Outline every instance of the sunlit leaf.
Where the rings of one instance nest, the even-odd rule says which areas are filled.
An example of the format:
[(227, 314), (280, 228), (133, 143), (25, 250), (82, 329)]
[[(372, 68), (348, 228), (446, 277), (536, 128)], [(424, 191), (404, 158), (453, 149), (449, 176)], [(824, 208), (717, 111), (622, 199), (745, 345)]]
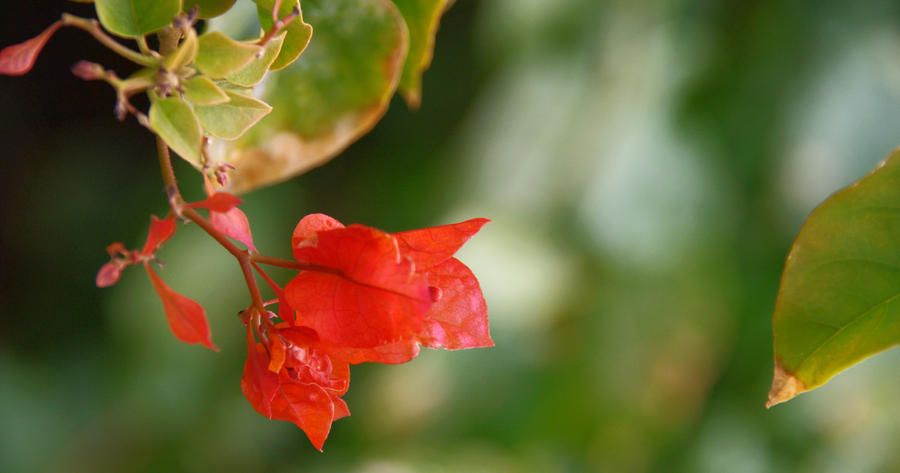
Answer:
[(231, 191), (244, 192), (260, 186), (284, 180), (325, 162), (368, 131), (384, 114), (399, 79), (408, 44), (406, 28), (401, 15), (389, 0), (307, 0), (303, 2), (305, 18), (315, 29), (315, 34), (306, 50), (296, 62), (275, 74), (268, 74), (263, 84), (262, 99), (273, 106), (273, 112), (236, 143), (218, 147), (215, 161), (229, 161), (237, 167), (229, 183)]
[(218, 351), (217, 347), (211, 342), (210, 331), (203, 307), (198, 303), (172, 290), (156, 273), (151, 267), (149, 263), (145, 263), (145, 268), (153, 286), (163, 303), (166, 316), (171, 330), (178, 339), (185, 343), (192, 344), (200, 344), (214, 351)]
[(421, 100), (421, 81), (423, 72), (429, 67), (432, 59), (435, 35), (438, 29), (440, 17), (451, 4), (453, 0), (393, 0), (403, 16), (409, 29), (409, 52), (405, 61), (399, 87), (400, 91), (410, 108), (418, 108)]
[(228, 91), (229, 101), (221, 104), (208, 106), (197, 106), (194, 110), (204, 129), (214, 136), (228, 140), (235, 139), (239, 137), (273, 109), (267, 104), (254, 98)]
[(205, 106), (216, 105), (228, 102), (230, 100), (229, 96), (210, 79), (205, 76), (194, 76), (183, 82), (185, 98), (191, 102), (196, 106)]
[(221, 79), (240, 70), (249, 64), (262, 49), (258, 46), (236, 41), (218, 31), (212, 31), (199, 36), (199, 50), (194, 64), (201, 72), (214, 79)]
[[(304, 22), (302, 12), (299, 16), (285, 26), (286, 36), (281, 50), (278, 56), (271, 66), (269, 70), (280, 70), (294, 62), (306, 48), (311, 38), (313, 30), (311, 25)], [(266, 32), (273, 26), (272, 11), (274, 4), (274, 0), (256, 0), (260, 24)], [(283, 1), (279, 7), (278, 18), (284, 18), (289, 15), (294, 7), (295, 3), (291, 1)]]
[(127, 38), (132, 38), (145, 35), (163, 28), (172, 22), (174, 16), (180, 12), (181, 6), (181, 0), (95, 0), (95, 6), (99, 20), (105, 29), (116, 35)]
[(836, 374), (863, 359), (900, 343), (900, 210), (900, 151), (895, 151), (881, 166), (860, 181), (837, 193), (813, 211), (801, 230), (787, 258), (773, 320), (774, 336), (775, 374), (767, 406), (783, 402), (798, 394), (820, 386)]
[(198, 6), (198, 17), (202, 19), (209, 19), (220, 15), (228, 11), (232, 7), (236, 0), (184, 0), (184, 4), (183, 7), (184, 11), (190, 11), (191, 7)]
[(200, 123), (193, 110), (182, 98), (174, 97), (153, 99), (148, 114), (151, 127), (165, 142), (171, 148), (183, 158), (195, 166), (200, 167), (202, 163), (202, 151), (203, 135)]
[(225, 79), (234, 84), (245, 87), (252, 87), (259, 83), (263, 78), (271, 65), (280, 51), (286, 35), (283, 33), (270, 40), (265, 46), (263, 53), (260, 57), (256, 58), (246, 66), (240, 70), (227, 76)]
[(50, 26), (37, 36), (33, 38), (18, 44), (8, 46), (0, 50), (0, 74), (14, 76), (24, 74), (31, 70), (40, 52), (52, 35), (61, 27), (61, 23), (57, 21)]

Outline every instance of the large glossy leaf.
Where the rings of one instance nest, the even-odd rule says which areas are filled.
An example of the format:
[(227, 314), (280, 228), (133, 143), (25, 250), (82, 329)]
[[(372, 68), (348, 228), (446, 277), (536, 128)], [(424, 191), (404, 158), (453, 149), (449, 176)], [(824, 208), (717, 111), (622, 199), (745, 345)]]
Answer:
[(788, 256), (775, 309), (773, 324), (774, 332), (775, 374), (767, 406), (774, 405), (821, 385), (836, 374), (863, 359), (900, 343), (900, 151), (895, 151), (881, 166), (860, 181), (837, 193), (813, 211), (801, 230)]
[(423, 72), (429, 67), (432, 59), (435, 36), (437, 32), (441, 15), (451, 4), (453, 0), (393, 0), (405, 19), (409, 32), (409, 51), (404, 65), (399, 87), (400, 92), (410, 107), (415, 109), (420, 105), (421, 97), (421, 80)]
[(199, 18), (204, 19), (212, 18), (221, 15), (230, 9), (235, 2), (235, 0), (184, 0), (184, 10), (189, 11), (192, 7), (197, 6)]
[(316, 30), (307, 50), (291, 65), (276, 74), (269, 74), (263, 83), (262, 99), (273, 106), (273, 112), (233, 145), (216, 147), (218, 154), (214, 159), (229, 161), (237, 167), (229, 186), (234, 192), (242, 192), (286, 179), (324, 163), (372, 128), (386, 110), (399, 79), (408, 44), (405, 24), (395, 6), (388, 0), (307, 0), (303, 2), (305, 18)]
[(181, 8), (181, 0), (96, 0), (95, 5), (98, 17), (103, 27), (112, 33), (125, 38), (131, 38), (146, 35), (167, 26), (179, 12)]
[(203, 34), (199, 38), (199, 48), (195, 62), (196, 67), (203, 73), (212, 78), (219, 79), (236, 72), (247, 66), (256, 56), (261, 48), (254, 45), (236, 41), (218, 31)]
[(203, 127), (211, 134), (217, 137), (230, 140), (240, 137), (243, 133), (271, 111), (271, 107), (265, 103), (251, 97), (242, 94), (226, 91), (229, 101), (221, 104), (209, 106), (196, 106), (195, 111)]
[[(270, 67), (271, 70), (280, 70), (293, 63), (306, 48), (311, 38), (313, 30), (311, 26), (305, 22), (302, 14), (289, 23), (285, 28), (286, 35), (282, 49), (277, 58)], [(258, 14), (260, 23), (263, 29), (267, 31), (273, 26), (272, 12), (275, 0), (256, 0), (258, 7)], [(291, 13), (295, 3), (289, 1), (282, 1), (277, 17), (284, 18)]]
[(176, 97), (167, 97), (169, 98), (153, 99), (148, 114), (151, 127), (166, 143), (171, 148), (183, 158), (195, 166), (199, 168), (202, 162), (202, 156), (201, 152), (203, 139), (202, 130), (197, 117), (191, 107), (183, 99)]

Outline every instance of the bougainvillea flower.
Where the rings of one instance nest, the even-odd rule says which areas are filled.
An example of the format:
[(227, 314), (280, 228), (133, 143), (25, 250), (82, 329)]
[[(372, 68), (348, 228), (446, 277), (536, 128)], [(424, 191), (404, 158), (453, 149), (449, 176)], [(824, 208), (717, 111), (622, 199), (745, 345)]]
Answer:
[[(247, 342), (248, 355), (241, 384), (242, 390), (256, 411), (268, 418), (292, 422), (305, 432), (312, 444), (321, 451), (333, 421), (349, 415), (347, 405), (340, 397), (347, 391), (349, 384), (349, 363), (336, 360), (320, 347), (318, 338), (313, 330), (303, 327), (295, 327), (282, 323), (267, 332), (269, 339), (268, 347), (263, 343), (257, 342), (253, 336), (252, 323), (248, 323)], [(272, 358), (277, 351), (282, 359), (273, 367)]]
[(218, 231), (228, 237), (243, 243), (250, 250), (257, 252), (253, 240), (248, 219), (245, 213), (237, 207), (242, 202), (240, 198), (226, 192), (213, 192), (208, 198), (198, 202), (187, 204), (189, 208), (200, 208), (208, 210), (210, 224)]
[(319, 213), (302, 218), (295, 229), (292, 239), (293, 254), (297, 261), (316, 266), (318, 270), (302, 271), (285, 286), (285, 300), (296, 313), (296, 324), (312, 328), (335, 355), (354, 363), (366, 362), (399, 363), (408, 361), (418, 355), (418, 344), (435, 348), (460, 349), (494, 345), (489, 335), (486, 305), (478, 282), (467, 267), (451, 256), (489, 220), (475, 219), (456, 224), (392, 234), (361, 225), (344, 226), (332, 218)]

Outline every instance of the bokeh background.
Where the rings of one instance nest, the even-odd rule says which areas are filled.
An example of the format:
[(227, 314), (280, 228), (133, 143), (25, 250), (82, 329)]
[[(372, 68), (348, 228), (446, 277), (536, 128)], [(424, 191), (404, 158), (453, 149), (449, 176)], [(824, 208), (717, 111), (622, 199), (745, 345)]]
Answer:
[[(161, 253), (169, 285), (206, 305), (219, 353), (181, 344), (168, 331), (160, 304), (141, 270), (131, 268), (116, 287), (98, 290), (93, 280), (109, 242), (142, 243), (150, 214), (166, 212), (151, 136), (131, 120), (121, 125), (112, 118), (113, 94), (104, 83), (82, 83), (67, 71), (79, 58), (98, 61), (126, 74), (131, 68), (76, 30), (62, 30), (52, 39), (32, 73), (20, 78), (0, 77), (0, 209), (0, 471), (110, 472), (672, 472), (900, 472), (900, 351), (886, 352), (844, 373), (824, 387), (767, 412), (763, 407), (772, 366), (770, 322), (784, 257), (806, 214), (827, 195), (864, 175), (900, 143), (900, 9), (894, 1), (735, 1), (461, 0), (443, 17), (433, 65), (425, 75), (423, 106), (413, 114), (397, 99), (380, 125), (334, 161), (299, 178), (245, 196), (256, 243), (266, 253), (289, 257), (289, 233), (300, 217), (314, 211), (395, 231), (483, 216), (494, 220), (458, 254), (479, 276), (488, 302), (495, 348), (459, 352), (427, 351), (408, 365), (358, 365), (347, 397), (353, 416), (335, 423), (323, 455), (291, 424), (263, 419), (243, 398), (238, 385), (245, 351), (237, 311), (248, 303), (234, 260), (195, 228), (183, 228)], [(6, 10), (0, 36), (3, 46), (32, 37), (64, 10), (90, 16), (92, 7), (60, 1), (20, 2)], [(187, 195), (200, 197), (194, 172), (179, 168)]]

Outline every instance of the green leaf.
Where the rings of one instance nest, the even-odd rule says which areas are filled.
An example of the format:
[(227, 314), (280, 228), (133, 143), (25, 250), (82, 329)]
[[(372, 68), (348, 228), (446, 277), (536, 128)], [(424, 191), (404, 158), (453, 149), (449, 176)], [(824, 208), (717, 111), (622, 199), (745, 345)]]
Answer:
[(194, 65), (203, 73), (214, 79), (221, 79), (240, 70), (249, 64), (262, 49), (258, 46), (236, 41), (218, 31), (212, 31), (199, 36), (199, 49)]
[(145, 35), (163, 28), (171, 23), (173, 19), (181, 10), (181, 0), (96, 0), (95, 6), (99, 20), (105, 29), (112, 33), (125, 38), (132, 38)]
[(245, 87), (252, 87), (259, 83), (263, 78), (271, 65), (280, 52), (285, 37), (285, 33), (283, 33), (272, 39), (265, 45), (263, 55), (255, 59), (239, 71), (226, 77), (229, 82)]
[(226, 92), (230, 100), (222, 104), (210, 106), (199, 106), (194, 109), (202, 125), (211, 135), (228, 140), (237, 139), (273, 109), (269, 105), (257, 99), (242, 94), (231, 92)]
[(437, 32), (440, 18), (444, 12), (452, 4), (452, 0), (393, 0), (406, 22), (409, 32), (409, 51), (404, 65), (399, 87), (400, 92), (410, 108), (417, 109), (421, 101), (421, 80), (423, 72), (429, 67), (432, 60), (435, 36)]
[(170, 97), (166, 98), (153, 98), (149, 111), (149, 120), (151, 129), (165, 141), (167, 145), (187, 161), (196, 167), (201, 167), (203, 161), (202, 154), (203, 135), (199, 120), (187, 102), (177, 97)]
[(229, 96), (210, 79), (205, 76), (195, 76), (183, 82), (185, 98), (197, 106), (207, 106), (221, 104), (230, 101)]
[(774, 334), (775, 374), (767, 406), (772, 406), (823, 384), (837, 373), (874, 354), (900, 344), (900, 150), (897, 150), (865, 178), (834, 195), (814, 210), (803, 226), (788, 256), (775, 309), (773, 322)]
[(182, 67), (187, 65), (194, 61), (198, 52), (198, 39), (195, 31), (190, 29), (187, 36), (181, 42), (174, 52), (165, 58), (163, 62), (164, 67), (171, 71), (176, 71)]
[(304, 0), (304, 10), (308, 20), (315, 28), (314, 38), (300, 58), (284, 70), (267, 75), (262, 87), (262, 99), (273, 106), (273, 112), (231, 146), (217, 147), (216, 159), (227, 160), (237, 167), (229, 184), (232, 191), (242, 192), (289, 178), (324, 163), (371, 129), (384, 114), (397, 85), (408, 45), (406, 28), (401, 15), (389, 0)]
[[(281, 70), (295, 61), (309, 44), (313, 31), (312, 26), (304, 22), (302, 13), (283, 29), (287, 34), (280, 53), (269, 69), (274, 70)], [(256, 0), (258, 7), (258, 16), (262, 28), (266, 31), (273, 27), (272, 12), (274, 5), (274, 0)], [(290, 15), (295, 4), (290, 1), (283, 1), (279, 8), (278, 17), (283, 18)]]
[(223, 14), (231, 8), (235, 2), (235, 0), (184, 0), (184, 11), (189, 11), (194, 6), (198, 6), (198, 16), (202, 19), (209, 19)]

